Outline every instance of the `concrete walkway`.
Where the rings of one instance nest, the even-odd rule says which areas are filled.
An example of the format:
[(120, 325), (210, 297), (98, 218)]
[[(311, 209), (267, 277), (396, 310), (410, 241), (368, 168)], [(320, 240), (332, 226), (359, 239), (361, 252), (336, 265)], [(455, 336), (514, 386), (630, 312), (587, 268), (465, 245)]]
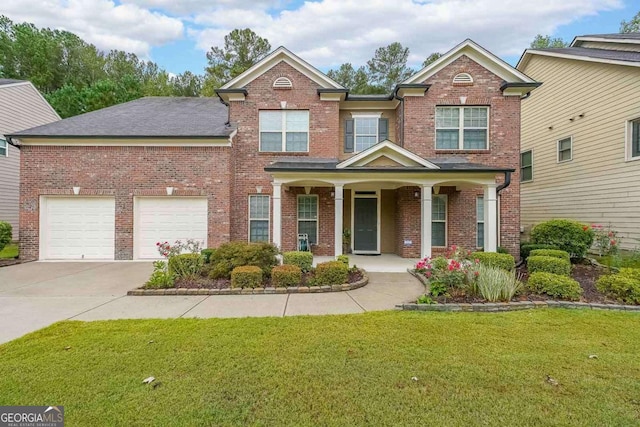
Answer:
[(196, 317), (200, 318), (219, 317), (249, 317), (342, 314), (394, 309), (396, 304), (412, 302), (425, 291), (423, 286), (407, 273), (369, 273), (370, 283), (365, 287), (351, 291), (318, 294), (257, 295), (193, 296), (127, 296), (126, 292), (143, 284), (152, 272), (152, 263), (128, 262), (94, 263), (90, 262), (68, 263), (36, 262), (0, 268), (0, 343), (11, 340), (61, 320), (88, 320)]

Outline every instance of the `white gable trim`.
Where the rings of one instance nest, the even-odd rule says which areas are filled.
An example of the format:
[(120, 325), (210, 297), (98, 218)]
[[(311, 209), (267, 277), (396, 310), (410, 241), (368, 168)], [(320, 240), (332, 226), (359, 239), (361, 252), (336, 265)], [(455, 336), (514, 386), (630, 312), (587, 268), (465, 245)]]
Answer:
[(439, 169), (438, 166), (407, 150), (388, 140), (385, 140), (367, 149), (336, 165), (336, 169), (343, 169), (352, 166), (360, 166), (383, 156), (385, 156), (395, 161), (404, 166), (411, 167), (417, 165), (422, 166), (428, 169)]
[(344, 89), (344, 87), (321, 72), (307, 62), (284, 47), (281, 46), (244, 72), (234, 78), (221, 87), (221, 89), (240, 88), (244, 87), (252, 81), (279, 63), (283, 61), (285, 62), (304, 75), (324, 88)]
[(640, 40), (631, 38), (611, 38), (592, 36), (576, 36), (569, 47), (579, 47), (581, 43), (579, 42), (597, 42), (610, 43), (617, 44), (615, 43), (624, 44), (640, 44)]
[(536, 55), (567, 59), (599, 63), (636, 67), (640, 67), (640, 62), (625, 61), (596, 58), (574, 54), (569, 54), (545, 51), (541, 50), (533, 50), (527, 49), (516, 66), (520, 69), (525, 69), (532, 55)]
[(496, 75), (508, 82), (526, 82), (531, 83), (535, 81), (505, 62), (470, 39), (467, 39), (455, 47), (432, 63), (404, 81), (403, 84), (411, 84), (423, 82), (462, 56), (465, 55)]

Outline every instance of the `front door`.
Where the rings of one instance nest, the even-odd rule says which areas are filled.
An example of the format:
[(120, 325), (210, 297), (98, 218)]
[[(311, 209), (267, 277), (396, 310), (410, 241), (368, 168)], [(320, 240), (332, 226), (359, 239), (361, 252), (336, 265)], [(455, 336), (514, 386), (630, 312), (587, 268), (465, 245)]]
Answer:
[(374, 197), (364, 198), (355, 197), (354, 202), (354, 252), (369, 253), (378, 253), (378, 199)]

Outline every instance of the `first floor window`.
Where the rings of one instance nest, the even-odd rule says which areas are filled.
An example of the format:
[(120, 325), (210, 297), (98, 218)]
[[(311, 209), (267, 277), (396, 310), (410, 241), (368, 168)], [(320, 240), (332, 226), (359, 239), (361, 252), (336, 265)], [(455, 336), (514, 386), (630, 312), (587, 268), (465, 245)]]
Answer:
[(436, 149), (451, 150), (483, 150), (488, 149), (488, 127), (489, 107), (436, 107)]
[(308, 152), (309, 128), (309, 111), (296, 110), (276, 111), (268, 111), (264, 110), (259, 112), (260, 151), (267, 152)]
[(439, 247), (446, 247), (447, 212), (447, 200), (446, 195), (434, 195), (432, 199), (432, 246)]
[(318, 244), (318, 195), (298, 195), (298, 234), (307, 234), (310, 244)]
[(635, 158), (640, 157), (640, 118), (636, 119), (628, 122), (628, 140), (630, 145), (629, 149), (629, 153), (631, 158)]
[(269, 229), (270, 207), (270, 195), (249, 195), (249, 242), (269, 242)]
[(558, 162), (563, 162), (572, 160), (572, 137), (567, 137), (557, 141), (558, 158)]
[(0, 156), (8, 156), (8, 145), (7, 141), (1, 138), (0, 139)]
[(521, 152), (520, 157), (520, 181), (523, 182), (532, 181), (533, 176), (532, 163), (532, 150)]
[(484, 197), (479, 195), (476, 199), (476, 215), (477, 219), (476, 224), (476, 248), (484, 248)]

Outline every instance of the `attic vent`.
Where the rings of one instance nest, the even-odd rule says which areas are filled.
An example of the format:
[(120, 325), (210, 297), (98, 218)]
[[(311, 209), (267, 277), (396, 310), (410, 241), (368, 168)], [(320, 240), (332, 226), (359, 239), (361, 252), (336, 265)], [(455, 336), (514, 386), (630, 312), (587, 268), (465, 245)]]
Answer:
[(274, 88), (279, 89), (287, 89), (292, 88), (292, 82), (286, 77), (279, 77), (274, 81), (273, 86)]
[(474, 84), (473, 83), (473, 79), (471, 75), (467, 73), (458, 73), (453, 79), (453, 84), (468, 85)]

